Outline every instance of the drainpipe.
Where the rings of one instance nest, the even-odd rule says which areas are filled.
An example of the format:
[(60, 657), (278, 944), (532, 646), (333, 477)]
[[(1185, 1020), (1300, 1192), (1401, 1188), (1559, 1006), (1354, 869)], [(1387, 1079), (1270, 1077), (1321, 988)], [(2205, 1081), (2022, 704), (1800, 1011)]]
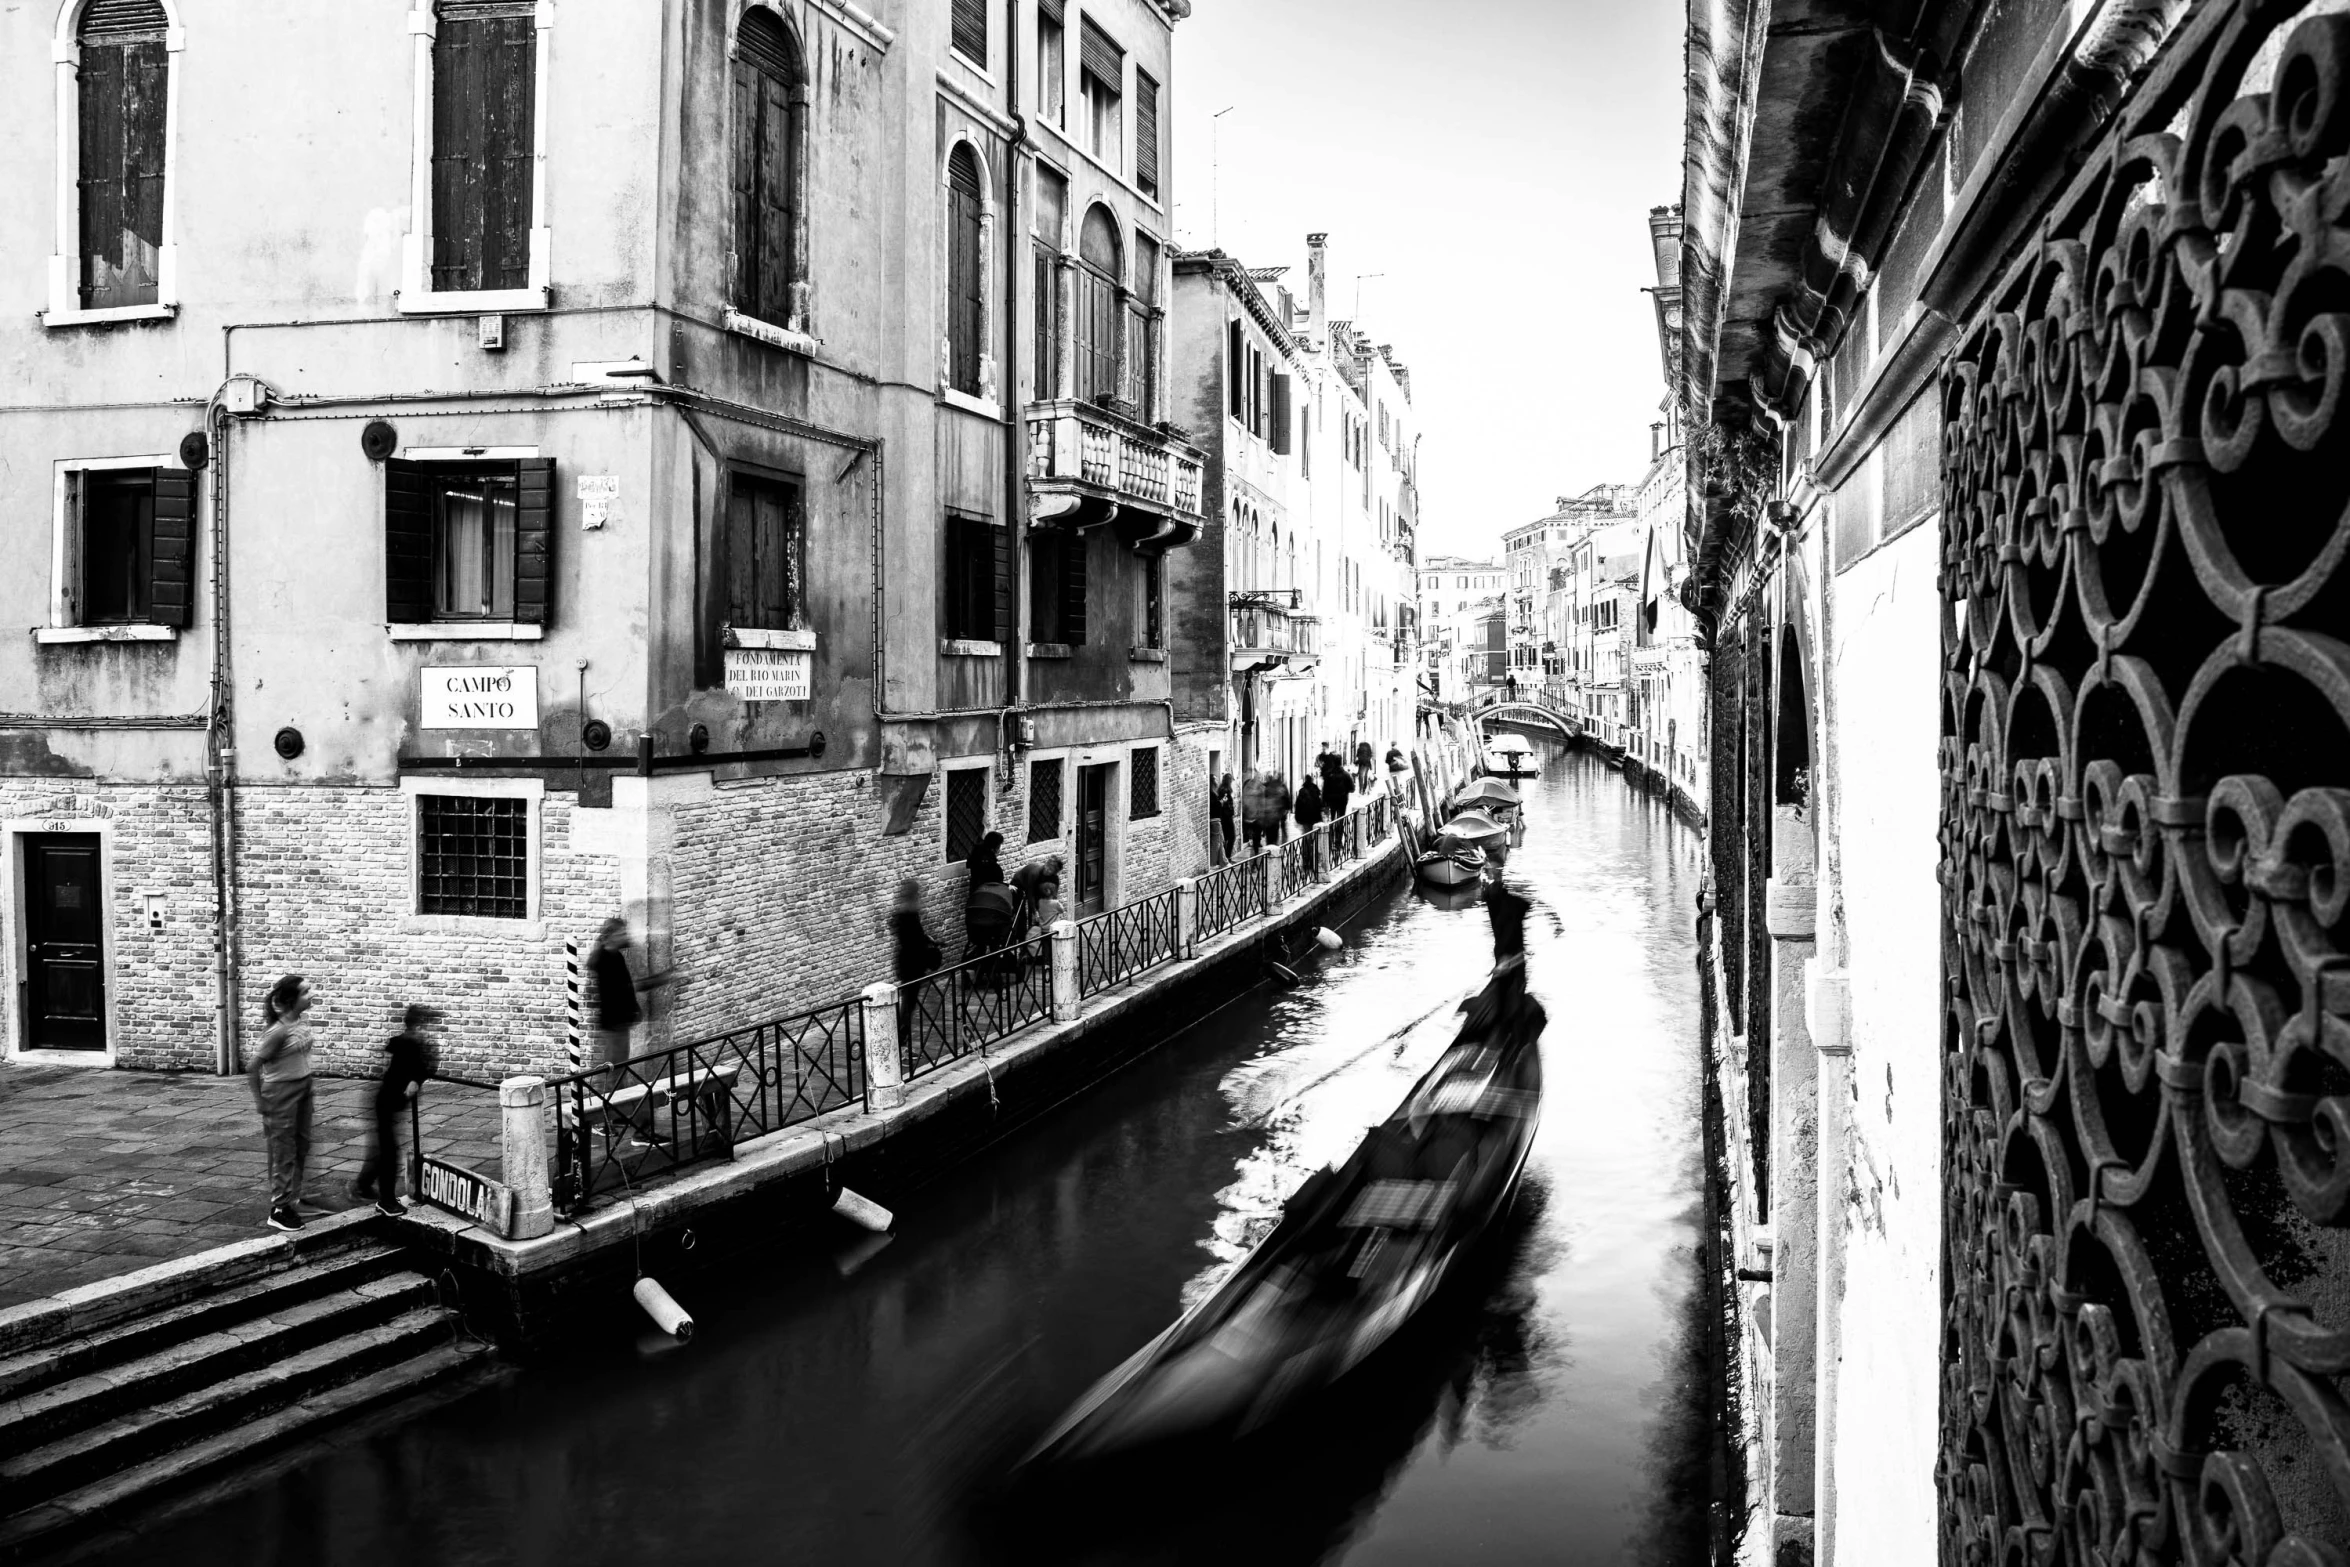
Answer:
[(1025, 665), (1026, 501), (1027, 430), (1022, 412), (1018, 363), (1023, 337), (1019, 329), (1019, 220), (1023, 154), (1028, 138), (1020, 104), (1020, 0), (1005, 0), (1007, 57), (1005, 73), (1008, 115), (1012, 125), (1006, 168), (1005, 221), (1001, 228), (1006, 349), (1000, 387), (1007, 433), (1003, 499), (1011, 566), (1012, 600), (1008, 644), (1004, 651), (1004, 713), (999, 719), (999, 754), (1005, 754), (1004, 724), (1023, 702)]
[(211, 438), (213, 536), (212, 541), (213, 637), (206, 733), (206, 759), (215, 899), (214, 917), (216, 1010), (216, 1074), (234, 1076), (238, 1066), (236, 924), (232, 787), (235, 763), (233, 736), (227, 728), (230, 721), (230, 611), (228, 559), (229, 418), (217, 391), (206, 407), (206, 422)]

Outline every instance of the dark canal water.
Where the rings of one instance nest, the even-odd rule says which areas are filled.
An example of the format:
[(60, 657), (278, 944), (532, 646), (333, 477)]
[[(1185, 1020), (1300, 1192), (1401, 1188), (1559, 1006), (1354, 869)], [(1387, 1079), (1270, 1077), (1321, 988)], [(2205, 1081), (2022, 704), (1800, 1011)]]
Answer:
[(540, 1368), (148, 1535), (122, 1559), (192, 1567), (678, 1563), (1701, 1563), (1705, 1556), (1704, 1382), (1695, 1248), (1700, 1224), (1697, 1023), (1690, 926), (1698, 868), (1694, 836), (1593, 761), (1549, 752), (1510, 879), (1535, 902), (1528, 928), (1533, 988), (1548, 1004), (1547, 1104), (1518, 1209), (1484, 1260), (1335, 1407), (1263, 1448), (1170, 1468), (1119, 1496), (1010, 1483), (1012, 1463), (1068, 1403), (1207, 1288), (1309, 1170), (1343, 1156), (1448, 1039), (1452, 1005), (1484, 976), (1491, 940), (1481, 910), (1444, 912), (1404, 892), (1346, 932), (1348, 946), (1296, 990), (1256, 992), (1209, 1016), (1146, 1062), (901, 1203), (897, 1234), (871, 1254), (794, 1242), (725, 1291), (696, 1287), (697, 1339), (667, 1350), (625, 1336), (563, 1368)]

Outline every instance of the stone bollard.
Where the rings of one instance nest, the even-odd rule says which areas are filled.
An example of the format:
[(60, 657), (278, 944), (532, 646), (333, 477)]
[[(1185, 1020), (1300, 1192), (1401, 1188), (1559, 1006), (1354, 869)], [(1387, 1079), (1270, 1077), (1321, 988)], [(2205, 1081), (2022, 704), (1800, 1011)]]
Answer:
[(513, 1196), (513, 1208), (507, 1239), (532, 1239), (550, 1234), (554, 1226), (547, 1151), (546, 1110), (547, 1090), (543, 1079), (532, 1075), (502, 1079), (499, 1089), (502, 1123), (503, 1180)]
[(899, 1022), (899, 986), (888, 982), (875, 982), (862, 993), (865, 1065), (870, 1108), (877, 1111), (894, 1109), (903, 1104), (905, 1096)]
[(1193, 878), (1182, 878), (1176, 882), (1176, 926), (1174, 956), (1179, 959), (1189, 959), (1195, 953), (1198, 925), (1198, 881)]
[(1052, 996), (1052, 1017), (1055, 1022), (1073, 1022), (1081, 1015), (1078, 933), (1075, 923), (1065, 919), (1055, 923), (1050, 930)]

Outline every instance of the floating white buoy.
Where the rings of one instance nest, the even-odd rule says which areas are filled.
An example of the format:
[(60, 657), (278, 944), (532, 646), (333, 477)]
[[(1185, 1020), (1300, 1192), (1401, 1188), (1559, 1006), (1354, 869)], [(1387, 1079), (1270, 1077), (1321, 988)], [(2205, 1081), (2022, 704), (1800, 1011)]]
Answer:
[(651, 1277), (639, 1277), (633, 1289), (634, 1298), (662, 1330), (681, 1342), (691, 1338), (694, 1330), (693, 1318)]
[(892, 1212), (843, 1186), (833, 1205), (833, 1211), (851, 1222), (873, 1231), (887, 1233), (895, 1220)]
[(1315, 940), (1326, 950), (1336, 951), (1343, 946), (1343, 939), (1335, 932), (1326, 927), (1317, 927)]

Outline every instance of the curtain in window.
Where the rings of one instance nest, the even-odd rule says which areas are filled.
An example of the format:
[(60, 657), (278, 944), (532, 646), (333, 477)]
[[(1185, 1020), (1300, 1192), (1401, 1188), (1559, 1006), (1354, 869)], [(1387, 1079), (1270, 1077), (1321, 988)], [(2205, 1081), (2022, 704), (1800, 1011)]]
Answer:
[(78, 109), (79, 293), (84, 309), (116, 308), (157, 303), (159, 296), (168, 62), (163, 38), (168, 19), (156, 0), (100, 0), (84, 10), (79, 31)]
[(1115, 226), (1105, 209), (1097, 205), (1088, 210), (1080, 236), (1077, 353), (1080, 396), (1090, 400), (1106, 395), (1124, 396), (1121, 379), (1123, 309), (1119, 296), (1121, 250)]
[(513, 617), (517, 524), (517, 499), (514, 481), (508, 476), (451, 477), (440, 489), (436, 511), (436, 611), (439, 617), (504, 619)]
[(950, 156), (947, 247), (948, 315), (950, 385), (956, 390), (976, 396), (981, 392), (981, 358), (984, 340), (985, 306), (981, 245), (983, 208), (977, 160), (967, 145), (958, 145)]
[(797, 49), (780, 20), (770, 11), (755, 7), (742, 15), (735, 63), (731, 192), (733, 198), (737, 308), (743, 313), (779, 326), (791, 324), (797, 157), (800, 131), (798, 100), (802, 77)]

